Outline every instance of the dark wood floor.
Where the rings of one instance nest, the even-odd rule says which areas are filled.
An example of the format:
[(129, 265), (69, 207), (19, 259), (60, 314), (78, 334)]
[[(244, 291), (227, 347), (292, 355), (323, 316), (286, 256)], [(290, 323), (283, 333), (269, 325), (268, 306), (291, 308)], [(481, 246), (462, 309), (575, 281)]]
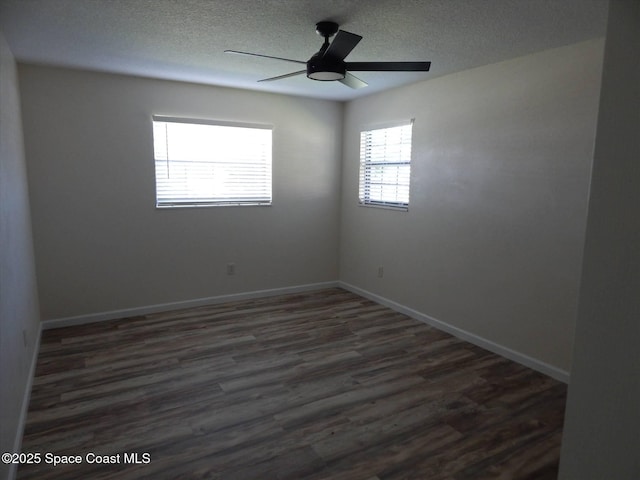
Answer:
[[(19, 479), (151, 479), (166, 478), (354, 480), (421, 479), (556, 479), (566, 391), (565, 385), (344, 290), (331, 290), (259, 299), (45, 331), (42, 340), (22, 452), (42, 452), (41, 464), (19, 466)], [(44, 453), (81, 456), (81, 464), (53, 466), (45, 461)], [(89, 453), (114, 456), (115, 464), (97, 464), (86, 461)], [(149, 453), (149, 463), (125, 463), (124, 454), (138, 453), (139, 462)]]

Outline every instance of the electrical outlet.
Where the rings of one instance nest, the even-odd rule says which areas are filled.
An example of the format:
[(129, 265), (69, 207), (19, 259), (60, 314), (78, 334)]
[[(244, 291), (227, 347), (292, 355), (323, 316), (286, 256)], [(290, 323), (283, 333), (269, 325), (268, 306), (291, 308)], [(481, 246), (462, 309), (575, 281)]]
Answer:
[(378, 278), (383, 278), (384, 274), (384, 270), (383, 266), (379, 266), (378, 269)]
[(227, 276), (228, 275), (235, 275), (235, 273), (236, 267), (234, 263), (228, 263), (226, 267)]

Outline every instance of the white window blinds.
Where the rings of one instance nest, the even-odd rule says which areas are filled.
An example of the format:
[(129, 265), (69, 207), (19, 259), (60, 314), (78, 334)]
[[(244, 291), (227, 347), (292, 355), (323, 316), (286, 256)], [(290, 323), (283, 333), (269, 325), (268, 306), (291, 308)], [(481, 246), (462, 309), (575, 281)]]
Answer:
[(156, 181), (156, 206), (161, 207), (228, 205), (270, 205), (272, 198), (272, 128), (267, 126), (228, 123), (212, 121), (153, 116), (153, 128)]
[(413, 121), (406, 124), (385, 128), (362, 131), (360, 141), (360, 167), (359, 190), (359, 202), (363, 205), (377, 206), (407, 210), (409, 203), (410, 173), (412, 134)]

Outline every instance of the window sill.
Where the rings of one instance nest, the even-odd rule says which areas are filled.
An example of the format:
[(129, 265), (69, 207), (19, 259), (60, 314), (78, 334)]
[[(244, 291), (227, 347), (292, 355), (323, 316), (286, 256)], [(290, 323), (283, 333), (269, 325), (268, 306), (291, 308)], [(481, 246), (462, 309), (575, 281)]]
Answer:
[(358, 203), (358, 206), (362, 207), (380, 209), (398, 211), (403, 212), (407, 212), (408, 210), (408, 205), (404, 206), (381, 205), (376, 204)]
[(159, 210), (170, 210), (174, 209), (195, 208), (223, 207), (268, 207), (272, 206), (272, 203), (222, 203), (212, 204), (206, 203), (208, 204), (182, 204), (160, 205), (156, 205), (155, 208)]

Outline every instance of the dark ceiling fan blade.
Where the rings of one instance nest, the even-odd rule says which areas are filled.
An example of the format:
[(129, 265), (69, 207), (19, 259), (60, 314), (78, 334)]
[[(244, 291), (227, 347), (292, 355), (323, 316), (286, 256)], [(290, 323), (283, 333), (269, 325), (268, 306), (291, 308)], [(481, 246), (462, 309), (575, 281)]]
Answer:
[(306, 73), (306, 69), (304, 70), (298, 71), (287, 74), (282, 75), (259, 80), (257, 81), (260, 82), (271, 81), (278, 80), (290, 77), (295, 76)]
[(324, 57), (330, 57), (336, 60), (342, 61), (353, 49), (358, 44), (362, 38), (361, 36), (345, 31), (339, 30), (331, 43), (325, 52)]
[(249, 56), (259, 57), (273, 59), (294, 63), (301, 64), (306, 64), (306, 62), (302, 61), (285, 58), (272, 56), (253, 53), (239, 51), (231, 50), (225, 50), (224, 53), (234, 54), (238, 55)]
[(350, 71), (429, 71), (431, 62), (346, 62), (346, 69)]
[(359, 89), (368, 86), (368, 84), (357, 77), (347, 72), (344, 78), (339, 80), (342, 83), (354, 89)]

